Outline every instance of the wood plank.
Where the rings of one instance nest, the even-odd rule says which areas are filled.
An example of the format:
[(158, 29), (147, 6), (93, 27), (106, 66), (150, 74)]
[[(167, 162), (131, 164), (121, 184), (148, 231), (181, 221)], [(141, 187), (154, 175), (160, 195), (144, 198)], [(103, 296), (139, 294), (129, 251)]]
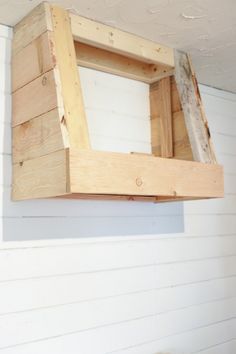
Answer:
[(13, 177), (12, 196), (13, 200), (18, 200), (53, 197), (68, 193), (68, 170), (67, 166), (68, 156), (68, 151), (64, 149), (41, 157), (14, 164), (13, 165)]
[(90, 148), (90, 145), (86, 117), (84, 107), (80, 81), (77, 67), (75, 51), (73, 39), (71, 31), (70, 18), (66, 11), (56, 6), (51, 6), (52, 24), (53, 24), (54, 38), (55, 53), (60, 76), (61, 92), (63, 98), (65, 114), (65, 123), (68, 130), (71, 147), (84, 148)]
[(52, 41), (52, 33), (46, 30), (42, 35), (38, 37), (25, 47), (16, 53), (13, 53), (12, 60), (12, 90), (13, 92), (32, 81), (36, 78), (49, 71), (55, 67), (55, 56), (53, 52)]
[(63, 112), (60, 112), (57, 108), (40, 116), (24, 123), (13, 128), (13, 161), (14, 163), (31, 159), (54, 152), (55, 151), (68, 147), (68, 143), (63, 140), (63, 136), (67, 134), (62, 134), (63, 124), (61, 123), (63, 115)]
[(107, 49), (116, 53), (150, 63), (157, 64), (166, 65), (173, 68), (174, 66), (174, 54), (173, 49), (156, 43), (137, 36), (103, 24), (94, 21), (71, 13), (70, 16), (73, 36), (76, 41), (95, 46), (100, 48)]
[(77, 62), (79, 66), (90, 68), (132, 79), (144, 82), (149, 83), (153, 82), (161, 78), (172, 74), (173, 70), (168, 67), (164, 65), (150, 64), (106, 50), (98, 48), (82, 43), (78, 42), (74, 42), (75, 46)]
[(14, 54), (19, 51), (30, 43), (35, 39), (48, 30), (52, 30), (52, 26), (51, 22), (49, 4), (44, 1), (35, 8), (25, 17), (14, 27), (14, 33), (12, 49)]
[[(171, 87), (171, 99), (172, 121), (172, 128), (173, 150), (173, 158), (184, 160), (193, 160), (192, 152), (185, 124), (183, 113), (181, 109), (181, 105), (178, 94), (174, 77), (170, 77)], [(161, 112), (161, 95), (159, 81), (150, 86), (150, 97), (151, 119), (151, 135), (152, 151), (155, 156), (162, 156), (162, 152), (161, 149), (162, 145), (161, 136), (161, 118), (160, 120)]]
[(223, 170), (221, 166), (194, 162), (160, 158), (151, 156), (145, 156), (130, 154), (90, 151), (80, 151), (77, 149), (71, 149), (70, 154), (71, 193), (107, 194), (161, 196), (188, 197), (223, 197)]
[(193, 154), (194, 160), (205, 163), (216, 163), (214, 152), (212, 147), (209, 129), (207, 125), (206, 119), (202, 111), (200, 103), (201, 102), (200, 95), (194, 74), (187, 54), (176, 50), (175, 53), (175, 78), (183, 110), (189, 138)]
[(41, 115), (59, 106), (59, 104), (62, 108), (62, 103), (58, 102), (56, 82), (57, 73), (55, 69), (42, 75), (23, 87), (13, 93), (12, 97), (13, 105), (13, 126), (21, 124), (33, 118)]
[(102, 194), (84, 194), (74, 193), (72, 194), (68, 194), (57, 197), (58, 198), (63, 199), (96, 200), (105, 200), (124, 201), (145, 202), (161, 203), (168, 202), (184, 201), (193, 200), (198, 200), (203, 198), (191, 197), (184, 197), (156, 196), (144, 196), (118, 195), (114, 195), (108, 194), (110, 195)]
[(155, 104), (160, 104), (160, 121), (161, 147), (161, 156), (169, 158), (169, 157), (173, 157), (173, 147), (172, 120), (171, 97), (171, 86), (170, 79), (171, 78), (168, 77), (164, 78), (159, 81), (160, 97), (160, 103), (156, 102)]

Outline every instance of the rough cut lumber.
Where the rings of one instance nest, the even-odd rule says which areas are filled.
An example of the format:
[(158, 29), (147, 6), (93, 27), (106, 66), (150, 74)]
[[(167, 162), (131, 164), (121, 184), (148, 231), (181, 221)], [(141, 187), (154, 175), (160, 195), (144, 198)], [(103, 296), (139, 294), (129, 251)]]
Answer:
[(57, 108), (55, 109), (35, 118), (13, 128), (13, 163), (20, 162), (31, 159), (41, 156), (46, 155), (58, 150), (62, 150), (64, 147), (68, 147), (68, 141), (63, 140), (63, 137), (66, 136), (66, 132), (62, 132), (61, 120), (63, 116), (63, 112), (60, 112)]
[(100, 23), (91, 20), (74, 14), (70, 14), (72, 31), (73, 36), (76, 41), (91, 45), (100, 48), (107, 49), (110, 51), (146, 62), (156, 64), (166, 65), (172, 68), (174, 67), (174, 54), (173, 49), (153, 42), (134, 35)]
[(196, 79), (192, 70), (191, 64), (189, 58), (187, 54), (176, 50), (175, 53), (175, 77), (180, 98), (184, 114), (185, 120), (186, 125), (192, 149), (194, 160), (205, 163), (215, 163), (215, 157), (212, 148), (210, 140), (210, 133), (204, 117), (202, 111), (200, 104), (201, 101), (199, 91), (196, 91)]
[[(27, 84), (43, 74), (49, 71), (55, 67), (55, 54), (53, 53), (52, 38), (52, 32), (46, 31), (42, 35), (38, 37), (30, 43), (25, 47), (20, 50), (16, 53), (13, 53), (12, 60), (12, 90), (13, 92)], [(13, 44), (15, 40), (14, 37)]]
[(82, 151), (75, 149), (70, 149), (70, 180), (72, 193), (135, 195), (157, 196), (204, 197), (223, 197), (223, 170), (221, 166), (214, 164), (202, 164), (197, 162), (166, 159), (150, 156), (144, 156), (133, 154), (126, 154), (106, 152), (88, 151)]
[(19, 89), (13, 93), (12, 97), (13, 103), (13, 126), (15, 126), (25, 122), (33, 118), (43, 114), (57, 107), (62, 107), (63, 103), (58, 101), (57, 85), (56, 83), (58, 74), (55, 68), (37, 78), (28, 84)]
[(67, 11), (56, 6), (52, 6), (51, 9), (54, 38), (55, 52), (57, 64), (59, 70), (61, 89), (61, 93), (63, 98), (65, 115), (64, 120), (69, 134), (70, 146), (83, 149), (90, 148), (90, 145), (87, 124), (84, 107), (80, 81), (76, 63), (76, 58), (74, 44), (72, 36), (69, 15)]
[(68, 168), (67, 163), (68, 159), (67, 157), (68, 151), (63, 149), (54, 153), (20, 163), (13, 164), (13, 175), (12, 198), (15, 200), (19, 200), (51, 197), (61, 195), (68, 193)]
[(52, 30), (51, 18), (50, 16), (49, 3), (43, 2), (35, 8), (24, 18), (14, 27), (14, 36), (13, 47), (12, 49), (14, 54), (26, 46), (30, 43), (35, 39), (48, 30)]

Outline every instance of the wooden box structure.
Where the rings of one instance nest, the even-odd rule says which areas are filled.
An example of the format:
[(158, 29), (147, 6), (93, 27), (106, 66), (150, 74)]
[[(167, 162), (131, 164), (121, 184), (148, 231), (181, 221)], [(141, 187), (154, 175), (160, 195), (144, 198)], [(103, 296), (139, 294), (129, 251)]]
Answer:
[[(223, 169), (216, 162), (197, 84), (188, 55), (136, 36), (73, 14), (59, 7), (43, 2), (14, 27), (12, 63), (13, 113), (13, 179), (12, 196), (14, 200), (55, 197), (117, 199), (161, 201), (223, 197)], [(152, 139), (152, 154), (130, 154), (95, 151), (91, 149), (77, 65), (88, 67), (145, 82), (150, 85), (151, 130)]]

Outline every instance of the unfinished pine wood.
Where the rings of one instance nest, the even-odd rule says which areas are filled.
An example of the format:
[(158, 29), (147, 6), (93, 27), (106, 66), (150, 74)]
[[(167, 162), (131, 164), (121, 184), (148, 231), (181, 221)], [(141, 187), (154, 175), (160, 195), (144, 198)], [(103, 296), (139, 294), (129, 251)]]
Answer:
[(12, 60), (12, 90), (13, 92), (32, 81), (43, 74), (49, 71), (55, 67), (55, 54), (53, 50), (52, 41), (52, 32), (46, 31), (42, 35), (38, 37), (30, 43), (25, 47), (20, 50), (16, 53), (13, 53)]
[(14, 54), (20, 50), (25, 47), (35, 39), (48, 30), (52, 30), (52, 26), (51, 22), (49, 5), (47, 2), (43, 2), (35, 8), (25, 17), (14, 27), (14, 37), (13, 41), (12, 48)]
[(72, 199), (93, 200), (110, 200), (119, 201), (150, 202), (156, 203), (173, 202), (179, 201), (198, 200), (203, 198), (191, 197), (184, 197), (156, 196), (141, 196), (119, 195), (113, 195), (91, 194), (82, 194), (75, 193), (71, 194), (67, 194), (57, 198), (68, 199)]
[(20, 162), (31, 159), (41, 156), (46, 155), (58, 150), (68, 147), (68, 143), (62, 139), (66, 132), (62, 135), (61, 119), (62, 121), (63, 113), (57, 108), (40, 116), (30, 120), (13, 128), (13, 163)]
[(210, 138), (210, 134), (204, 118), (201, 109), (199, 105), (200, 97), (196, 91), (195, 79), (192, 72), (190, 63), (189, 58), (187, 54), (179, 51), (175, 51), (175, 77), (180, 98), (184, 114), (185, 121), (188, 133), (189, 139), (191, 144), (193, 156), (195, 161), (206, 163), (216, 163), (214, 153), (211, 148)]
[(51, 9), (54, 38), (55, 53), (60, 76), (61, 92), (63, 98), (65, 114), (64, 119), (69, 134), (70, 146), (83, 149), (90, 148), (90, 145), (87, 125), (79, 76), (77, 68), (75, 50), (71, 30), (69, 13), (63, 9), (56, 6), (52, 6)]
[[(187, 160), (193, 160), (192, 152), (185, 124), (184, 116), (181, 107), (175, 81), (173, 77), (170, 78), (171, 89), (171, 93), (170, 95), (171, 99), (172, 123), (172, 131), (173, 153), (173, 158)], [(161, 95), (160, 86), (159, 82), (150, 85), (150, 102), (151, 124), (151, 133), (152, 153), (157, 156), (162, 156), (162, 140), (161, 134), (162, 130), (161, 123)]]
[(20, 163), (13, 164), (13, 177), (12, 196), (13, 200), (19, 200), (39, 198), (44, 198), (63, 195), (69, 192), (68, 175), (68, 151), (64, 149), (59, 151)]
[(13, 126), (21, 124), (33, 118), (41, 115), (63, 104), (58, 102), (58, 97), (56, 83), (56, 76), (58, 75), (57, 71), (54, 69), (37, 78), (28, 84), (19, 89), (13, 93), (12, 97), (13, 105)]
[(74, 193), (132, 195), (190, 197), (223, 197), (223, 170), (221, 166), (213, 164), (203, 164), (196, 162), (185, 161), (170, 159), (166, 159), (150, 156), (144, 156), (132, 154), (125, 154), (105, 152), (89, 151), (82, 151), (75, 149), (70, 149), (70, 170), (71, 192)]
[(78, 42), (74, 42), (75, 46), (77, 62), (79, 66), (90, 68), (97, 70), (124, 77), (140, 81), (147, 83), (152, 83), (159, 79), (169, 75), (173, 73), (173, 69), (171, 69), (167, 66), (163, 65), (151, 64), (145, 63), (141, 61), (102, 49), (98, 48), (82, 43)]
[[(161, 156), (169, 158), (169, 157), (173, 157), (173, 148), (172, 119), (171, 96), (171, 86), (170, 79), (171, 78), (168, 77), (161, 79), (159, 83), (160, 87), (159, 86), (160, 94), (160, 121), (161, 149)], [(158, 104), (157, 101), (156, 104)]]
[(173, 49), (156, 43), (117, 29), (91, 20), (71, 13), (70, 16), (73, 36), (76, 41), (91, 45), (100, 48), (107, 49), (110, 51), (146, 62), (156, 64), (166, 65), (173, 69), (174, 65), (174, 54)]
[[(177, 67), (176, 74), (178, 89), (172, 75), (174, 65), (173, 50), (168, 48), (98, 23), (73, 15), (58, 7), (41, 4), (14, 28), (13, 71), (13, 179), (12, 195), (14, 200), (55, 197), (131, 200), (139, 200), (159, 202), (218, 197), (223, 197), (223, 168), (213, 163), (213, 152), (209, 135), (207, 148), (202, 143), (208, 130), (196, 79), (187, 56), (177, 53)], [(152, 137), (152, 154), (125, 154), (91, 151), (77, 64), (146, 82), (151, 83), (150, 94)], [(198, 150), (199, 160), (209, 163), (182, 161), (176, 159), (193, 159), (192, 150)], [(194, 114), (196, 110), (200, 123), (196, 124)], [(205, 159), (210, 150), (212, 154), (211, 159)], [(191, 147), (188, 135), (195, 134), (191, 139)], [(74, 44), (74, 39), (83, 42)], [(169, 158), (160, 158), (153, 155), (159, 155)], [(189, 121), (191, 129), (186, 125)]]

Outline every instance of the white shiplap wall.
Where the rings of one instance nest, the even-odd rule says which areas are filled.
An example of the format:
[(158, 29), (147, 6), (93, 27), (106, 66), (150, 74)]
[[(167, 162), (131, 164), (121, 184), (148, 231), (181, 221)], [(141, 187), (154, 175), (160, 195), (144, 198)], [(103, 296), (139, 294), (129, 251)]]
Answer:
[[(0, 176), (1, 197), (0, 202), (1, 217), (0, 228), (3, 241), (0, 247), (0, 353), (7, 354), (159, 354), (236, 354), (236, 187), (236, 95), (230, 94), (205, 87), (201, 88), (218, 156), (225, 167), (226, 197), (222, 200), (189, 202), (184, 204), (167, 204), (160, 206), (136, 203), (110, 203), (66, 201), (34, 201), (14, 203), (10, 202), (10, 78), (9, 73), (10, 51), (10, 30), (0, 25), (0, 127), (1, 139), (0, 156), (2, 169)], [(145, 87), (134, 84), (136, 99), (128, 93), (118, 105), (121, 115), (117, 114), (112, 92), (119, 81), (115, 80), (109, 89), (109, 82), (82, 72), (90, 80), (90, 93), (95, 85), (109, 96), (110, 115), (105, 124), (98, 124), (95, 130), (94, 111), (101, 121), (104, 116), (102, 108), (95, 105), (102, 102), (102, 95), (98, 102), (89, 103), (90, 98), (85, 98), (94, 146), (104, 148), (149, 151), (148, 124), (146, 119), (138, 130), (137, 126), (148, 114), (139, 96), (140, 89), (145, 94)], [(143, 113), (138, 117), (133, 110), (126, 117), (126, 124), (123, 120), (125, 99)], [(126, 140), (120, 140), (115, 132), (126, 131)], [(16, 241), (30, 239), (53, 238), (47, 241)], [(79, 236), (98, 236), (88, 238)]]

